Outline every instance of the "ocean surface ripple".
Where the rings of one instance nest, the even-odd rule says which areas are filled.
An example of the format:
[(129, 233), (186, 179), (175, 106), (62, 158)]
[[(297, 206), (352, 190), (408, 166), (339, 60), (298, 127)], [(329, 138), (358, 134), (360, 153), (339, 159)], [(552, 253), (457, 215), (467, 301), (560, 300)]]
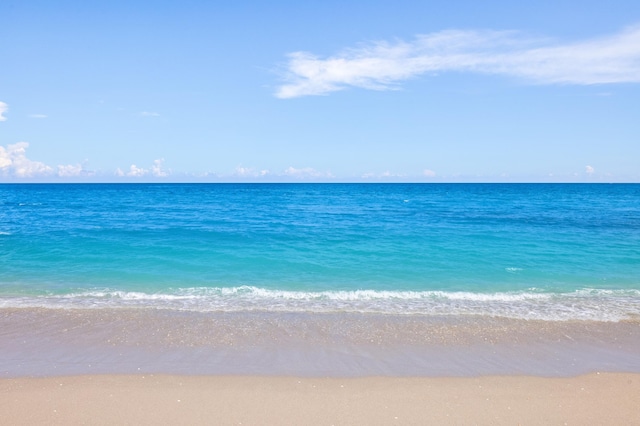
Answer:
[(142, 308), (202, 312), (257, 312), (368, 313), (398, 315), (468, 315), (554, 321), (584, 320), (612, 322), (640, 317), (640, 185), (500, 184), (71, 184), (67, 185), (0, 185), (0, 308)]

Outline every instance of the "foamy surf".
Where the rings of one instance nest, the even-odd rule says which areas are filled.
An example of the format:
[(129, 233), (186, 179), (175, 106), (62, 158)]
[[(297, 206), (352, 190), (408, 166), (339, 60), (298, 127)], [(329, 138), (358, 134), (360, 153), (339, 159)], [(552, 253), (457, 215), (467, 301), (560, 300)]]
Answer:
[(141, 308), (201, 312), (234, 312), (367, 313), (389, 315), (462, 316), (474, 315), (529, 320), (560, 321), (597, 321), (612, 322), (640, 318), (640, 290), (583, 289), (565, 293), (553, 293), (532, 289), (520, 292), (485, 293), (430, 291), (390, 291), (368, 290), (340, 291), (319, 291), (315, 292), (276, 290), (250, 286), (208, 288), (204, 287), (177, 289), (171, 292), (153, 293), (107, 289), (98, 289), (61, 295), (21, 296), (5, 297), (0, 300), (0, 308), (49, 308), (58, 309)]

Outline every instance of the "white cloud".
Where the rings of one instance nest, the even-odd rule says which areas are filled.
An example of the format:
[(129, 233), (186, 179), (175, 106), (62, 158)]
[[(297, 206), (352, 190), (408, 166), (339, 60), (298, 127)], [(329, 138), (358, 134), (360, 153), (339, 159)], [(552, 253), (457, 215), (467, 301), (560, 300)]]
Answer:
[(6, 121), (6, 117), (3, 116), (3, 115), (7, 110), (8, 112), (8, 105), (5, 103), (0, 101), (0, 121)]
[(285, 75), (285, 84), (279, 87), (275, 95), (280, 98), (291, 98), (309, 95), (321, 95), (351, 87), (379, 90), (393, 89), (402, 81), (427, 73), (448, 72), (469, 72), (513, 76), (538, 84), (571, 84), (584, 85), (614, 83), (640, 83), (640, 26), (635, 26), (610, 36), (570, 43), (555, 43), (544, 40), (528, 39), (514, 32), (506, 31), (474, 31), (452, 30), (417, 36), (413, 41), (378, 42), (345, 50), (338, 54), (324, 59), (307, 52), (290, 53)]
[(148, 170), (146, 169), (137, 167), (134, 163), (130, 167), (129, 172), (125, 175), (133, 177), (141, 177), (147, 174)]
[(131, 164), (129, 168), (126, 172), (119, 168), (115, 170), (114, 174), (119, 177), (142, 177), (150, 175), (156, 177), (166, 177), (170, 175), (170, 171), (163, 168), (164, 158), (154, 160), (154, 161), (150, 169), (139, 167), (135, 164)]
[(152, 112), (144, 111), (140, 113), (141, 116), (146, 117), (156, 117), (160, 116), (160, 114), (156, 112)]
[(77, 164), (79, 165), (59, 165), (58, 168), (58, 176), (65, 177), (71, 177), (82, 176), (83, 169), (82, 165)]
[(48, 116), (44, 114), (30, 114), (29, 117), (31, 118), (35, 118), (40, 119), (47, 118)]
[(253, 169), (249, 168), (241, 167), (243, 166), (239, 166), (235, 168), (234, 175), (242, 177), (249, 176), (253, 176)]
[(7, 151), (11, 149), (11, 145), (10, 144), (6, 150), (4, 146), (0, 146), (0, 170), (4, 171), (10, 167), (13, 163), (12, 159), (11, 158), (11, 154)]
[(381, 178), (406, 178), (407, 176), (407, 174), (401, 173), (394, 173), (387, 170), (378, 176)]
[(137, 167), (135, 164), (132, 164), (127, 172), (122, 171), (120, 168), (116, 169), (115, 174), (116, 176), (121, 177), (126, 177), (124, 176), (133, 177), (140, 177), (144, 176), (149, 172), (146, 169)]
[(52, 168), (41, 162), (28, 159), (26, 155), (26, 150), (30, 144), (26, 142), (19, 142), (15, 144), (10, 144), (5, 147), (0, 146), (0, 172), (3, 176), (23, 178), (27, 178), (52, 175), (54, 172)]
[(595, 171), (594, 167), (588, 165), (586, 166), (585, 167), (585, 172), (590, 175), (594, 173)]
[(318, 171), (313, 168), (309, 167), (303, 168), (295, 168), (291, 166), (283, 171), (283, 176), (290, 177), (298, 179), (319, 178), (334, 178), (333, 174), (329, 172), (322, 172)]
[(42, 162), (29, 159), (26, 152), (29, 146), (29, 142), (20, 142), (15, 144), (10, 144), (5, 147), (0, 145), (0, 176), (12, 178), (28, 178), (77, 177), (88, 177), (96, 175), (93, 171), (86, 170), (81, 164), (71, 165), (58, 165), (56, 169)]
[(330, 172), (321, 172), (311, 167), (305, 167), (298, 169), (299, 168), (289, 166), (282, 172), (282, 176), (285, 177), (297, 179), (332, 179), (336, 177)]
[(233, 176), (246, 178), (259, 177), (267, 177), (270, 173), (269, 169), (256, 170), (252, 168), (242, 167), (244, 166), (238, 166), (234, 171)]
[(164, 158), (160, 158), (162, 159), (156, 159), (153, 164), (151, 168), (151, 172), (153, 176), (158, 177), (165, 177), (169, 175), (169, 172), (164, 169), (163, 168)]
[(435, 177), (436, 173), (430, 170), (425, 170), (419, 174), (415, 174), (401, 173), (395, 172), (388, 170), (381, 172), (367, 172), (360, 175), (360, 179), (367, 181), (394, 181), (413, 180), (422, 181), (426, 177)]

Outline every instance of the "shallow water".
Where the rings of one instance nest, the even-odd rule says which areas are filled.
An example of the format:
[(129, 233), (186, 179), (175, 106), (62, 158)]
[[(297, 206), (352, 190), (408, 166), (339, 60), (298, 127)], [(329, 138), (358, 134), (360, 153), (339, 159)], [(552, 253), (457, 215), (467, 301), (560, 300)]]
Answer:
[(528, 319), (564, 320), (583, 319), (616, 321), (640, 316), (640, 185), (557, 185), (499, 184), (297, 185), (194, 185), (130, 185), (0, 185), (0, 307), (147, 307), (199, 311), (351, 312), (484, 315)]
[(201, 374), (420, 375), (530, 374), (567, 375), (598, 370), (639, 372), (640, 270), (640, 185), (418, 184), (359, 185), (353, 184), (221, 184), (130, 184), (124, 185), (0, 185), (0, 371), (5, 375), (151, 371)]

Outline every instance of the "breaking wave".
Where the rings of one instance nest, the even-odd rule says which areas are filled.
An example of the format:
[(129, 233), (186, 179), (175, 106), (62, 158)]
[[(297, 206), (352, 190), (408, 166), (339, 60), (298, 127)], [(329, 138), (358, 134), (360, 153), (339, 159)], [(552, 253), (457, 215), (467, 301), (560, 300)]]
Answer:
[(2, 297), (0, 301), (0, 308), (38, 307), (43, 308), (80, 308), (84, 309), (101, 308), (142, 308), (202, 312), (255, 312), (362, 313), (397, 315), (476, 315), (531, 320), (562, 321), (578, 320), (599, 321), (615, 321), (640, 318), (640, 290), (583, 289), (566, 293), (551, 293), (534, 289), (518, 292), (484, 293), (432, 291), (389, 291), (367, 290), (341, 291), (297, 291), (275, 290), (250, 286), (209, 288), (205, 287), (183, 288), (161, 293), (151, 293), (103, 289), (97, 289), (61, 295)]

